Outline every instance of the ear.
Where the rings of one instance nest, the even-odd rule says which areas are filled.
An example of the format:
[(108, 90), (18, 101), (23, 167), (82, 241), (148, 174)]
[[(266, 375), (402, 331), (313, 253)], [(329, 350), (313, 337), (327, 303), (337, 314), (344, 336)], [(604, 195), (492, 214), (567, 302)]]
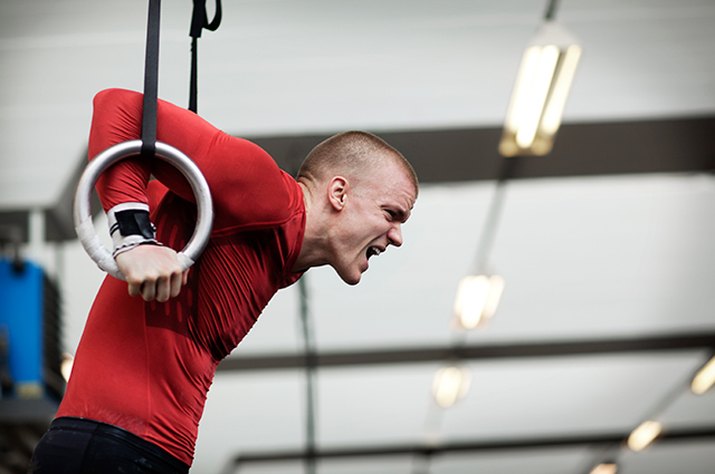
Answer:
[(334, 209), (339, 212), (344, 208), (347, 198), (349, 187), (349, 183), (347, 179), (341, 176), (335, 176), (329, 181), (328, 190), (328, 200), (331, 206)]

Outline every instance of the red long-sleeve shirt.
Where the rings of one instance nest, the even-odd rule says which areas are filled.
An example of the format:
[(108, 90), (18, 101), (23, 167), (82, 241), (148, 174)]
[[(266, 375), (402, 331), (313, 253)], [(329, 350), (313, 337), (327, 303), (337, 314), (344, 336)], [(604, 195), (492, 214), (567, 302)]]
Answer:
[[(209, 244), (190, 271), (188, 283), (179, 296), (164, 303), (145, 303), (141, 298), (128, 296), (126, 283), (107, 276), (92, 306), (77, 352), (71, 378), (57, 416), (84, 417), (118, 426), (160, 446), (187, 465), (192, 463), (198, 425), (217, 364), (242, 340), (276, 291), (295, 282), (301, 275), (290, 272), (302, 245), (305, 222), (303, 195), (295, 180), (277, 167), (272, 158), (256, 144), (223, 133), (191, 112), (160, 100), (158, 108), (157, 138), (185, 152), (198, 165), (208, 182), (214, 205), (214, 224)], [(178, 171), (162, 161), (131, 158), (107, 170), (96, 185), (105, 210), (123, 202), (143, 202), (149, 204), (159, 241), (180, 251), (193, 232), (196, 211), (190, 187)], [(90, 158), (113, 144), (140, 137), (142, 100), (141, 94), (112, 88), (96, 95), (89, 144)], [(149, 182), (151, 174), (158, 178)]]

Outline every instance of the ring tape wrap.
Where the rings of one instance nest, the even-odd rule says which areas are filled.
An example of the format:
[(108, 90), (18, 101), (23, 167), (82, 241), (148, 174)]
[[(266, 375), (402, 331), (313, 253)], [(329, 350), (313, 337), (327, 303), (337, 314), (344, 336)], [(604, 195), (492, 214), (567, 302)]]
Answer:
[[(132, 140), (117, 144), (105, 150), (89, 162), (80, 178), (74, 200), (74, 224), (79, 239), (86, 252), (99, 268), (118, 279), (125, 280), (109, 250), (101, 242), (94, 228), (90, 206), (90, 196), (99, 177), (110, 166), (123, 159), (141, 154), (142, 140)], [(200, 170), (183, 152), (165, 143), (157, 141), (155, 156), (176, 167), (188, 181), (193, 192), (197, 207), (197, 221), (193, 234), (183, 250), (177, 253), (183, 270), (188, 269), (202, 253), (210, 236), (213, 219), (212, 199), (208, 185)]]

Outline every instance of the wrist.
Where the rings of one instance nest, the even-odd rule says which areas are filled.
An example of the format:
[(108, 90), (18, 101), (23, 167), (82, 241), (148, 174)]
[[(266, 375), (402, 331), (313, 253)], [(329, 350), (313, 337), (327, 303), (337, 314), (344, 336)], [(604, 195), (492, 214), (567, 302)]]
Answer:
[(108, 222), (109, 226), (114, 248), (112, 254), (114, 258), (118, 255), (134, 248), (140, 245), (161, 245), (156, 239), (156, 229), (149, 216), (149, 208), (147, 204), (136, 202), (120, 203), (107, 211)]

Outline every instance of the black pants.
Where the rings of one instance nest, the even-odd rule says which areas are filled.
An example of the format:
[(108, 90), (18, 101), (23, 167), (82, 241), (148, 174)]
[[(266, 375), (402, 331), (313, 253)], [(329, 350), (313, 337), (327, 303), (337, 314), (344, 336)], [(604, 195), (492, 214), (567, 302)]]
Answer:
[(115, 426), (84, 419), (66, 417), (55, 419), (36, 447), (33, 455), (29, 472), (33, 474), (88, 474), (93, 473), (112, 474), (116, 473), (139, 474), (187, 474), (190, 468), (159, 447)]

